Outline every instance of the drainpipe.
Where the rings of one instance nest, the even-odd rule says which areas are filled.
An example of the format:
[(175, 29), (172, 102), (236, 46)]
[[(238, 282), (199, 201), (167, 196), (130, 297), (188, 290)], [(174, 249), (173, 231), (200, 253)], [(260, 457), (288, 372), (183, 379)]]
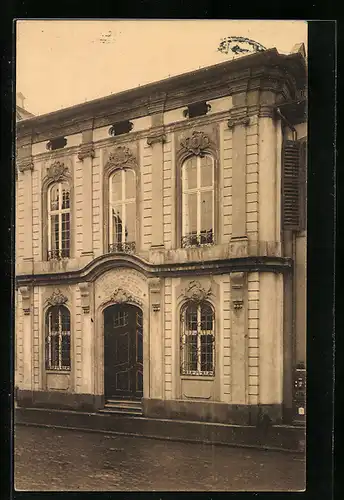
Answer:
[(280, 108), (278, 108), (277, 107), (276, 112), (288, 127), (292, 132), (293, 136), (293, 140), (296, 141), (297, 141), (297, 132), (294, 126), (287, 120), (285, 116), (281, 113)]
[[(296, 368), (295, 360), (296, 356), (296, 337), (297, 333), (296, 324), (296, 277), (295, 273), (296, 261), (296, 240), (294, 232), (292, 234), (291, 249), (293, 265), (292, 296), (292, 339), (293, 337), (292, 346), (292, 383), (294, 383)], [(297, 142), (297, 131), (295, 127), (289, 122), (285, 116), (281, 113), (280, 108), (276, 108), (276, 113), (292, 132), (292, 140)], [(292, 397), (292, 408), (294, 411), (294, 392), (293, 390)], [(292, 412), (292, 419), (295, 420), (295, 416)]]

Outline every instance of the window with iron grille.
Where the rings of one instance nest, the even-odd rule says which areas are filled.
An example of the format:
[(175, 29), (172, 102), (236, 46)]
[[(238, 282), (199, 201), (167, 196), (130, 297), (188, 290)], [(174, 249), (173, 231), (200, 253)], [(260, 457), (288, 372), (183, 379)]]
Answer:
[(214, 243), (214, 161), (211, 155), (206, 155), (202, 156), (193, 156), (187, 159), (182, 166), (182, 239), (181, 246), (185, 248), (190, 247), (208, 245)]
[(181, 375), (206, 375), (213, 376), (215, 372), (215, 340), (214, 315), (212, 307), (206, 302), (199, 304), (191, 302), (185, 305), (181, 313)]
[(129, 169), (116, 170), (110, 178), (109, 187), (109, 252), (120, 252), (131, 253), (135, 252), (136, 244), (136, 176), (134, 171)]
[(64, 182), (59, 182), (51, 186), (48, 191), (48, 260), (55, 259), (70, 258), (70, 189), (68, 183)]
[(70, 314), (68, 309), (64, 306), (53, 306), (48, 309), (46, 317), (45, 361), (46, 369), (51, 370), (70, 370), (71, 366), (71, 342), (70, 319)]

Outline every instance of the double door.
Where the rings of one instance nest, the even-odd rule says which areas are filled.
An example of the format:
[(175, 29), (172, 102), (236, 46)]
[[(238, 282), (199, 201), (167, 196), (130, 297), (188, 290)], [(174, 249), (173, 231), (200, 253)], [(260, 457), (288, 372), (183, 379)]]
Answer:
[(116, 398), (131, 399), (140, 399), (143, 395), (143, 341), (142, 312), (140, 308), (129, 304), (121, 304), (108, 307), (104, 312), (104, 386), (106, 399)]

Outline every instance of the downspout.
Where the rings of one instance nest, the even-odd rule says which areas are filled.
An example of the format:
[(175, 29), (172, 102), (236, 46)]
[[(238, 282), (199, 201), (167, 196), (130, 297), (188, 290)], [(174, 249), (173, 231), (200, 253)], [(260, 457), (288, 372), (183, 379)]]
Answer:
[[(296, 239), (294, 231), (292, 234), (292, 247), (291, 249), (293, 265), (292, 274), (293, 272), (292, 287), (292, 339), (293, 337), (292, 346), (292, 361), (293, 385), (296, 371), (296, 339), (297, 335), (296, 322), (296, 278), (295, 274), (296, 262)], [(276, 108), (276, 113), (286, 125), (292, 132), (292, 141), (298, 141), (297, 131), (295, 127), (289, 122), (285, 116), (281, 113), (280, 108)], [(294, 409), (294, 397), (295, 399), (294, 392), (292, 394), (292, 412)], [(296, 419), (294, 413), (292, 413), (292, 420)]]
[(297, 132), (294, 126), (289, 122), (285, 116), (281, 113), (280, 108), (276, 108), (276, 112), (280, 117), (282, 120), (288, 127), (292, 132), (293, 136), (293, 140), (295, 141), (299, 140), (297, 138)]

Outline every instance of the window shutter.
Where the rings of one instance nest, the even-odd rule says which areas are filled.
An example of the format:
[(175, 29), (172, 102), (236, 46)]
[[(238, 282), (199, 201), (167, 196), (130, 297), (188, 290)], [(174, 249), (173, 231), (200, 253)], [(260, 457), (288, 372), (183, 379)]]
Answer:
[(300, 149), (300, 145), (297, 141), (285, 140), (283, 147), (283, 164), (282, 187), (282, 218), (283, 228), (287, 230), (300, 230)]

